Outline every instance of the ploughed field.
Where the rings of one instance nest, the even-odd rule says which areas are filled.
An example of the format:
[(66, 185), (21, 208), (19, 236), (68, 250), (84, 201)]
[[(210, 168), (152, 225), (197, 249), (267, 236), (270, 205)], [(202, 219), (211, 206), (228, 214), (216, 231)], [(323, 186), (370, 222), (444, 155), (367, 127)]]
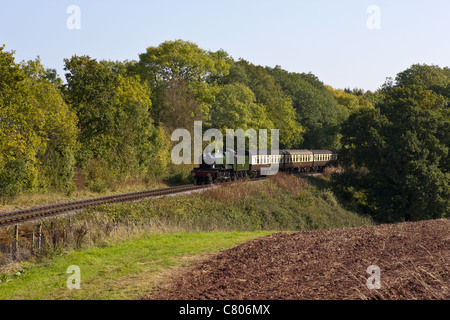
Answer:
[[(157, 293), (148, 299), (270, 299), (275, 300), (302, 299), (450, 299), (449, 255), (450, 241), (450, 219), (435, 220), (353, 228), (320, 230), (291, 233), (277, 233), (250, 241), (221, 252), (209, 259), (199, 262), (172, 278), (171, 282), (160, 287)], [(379, 270), (380, 289), (369, 289), (367, 284), (377, 285), (376, 273), (367, 273), (368, 266), (377, 266)]]

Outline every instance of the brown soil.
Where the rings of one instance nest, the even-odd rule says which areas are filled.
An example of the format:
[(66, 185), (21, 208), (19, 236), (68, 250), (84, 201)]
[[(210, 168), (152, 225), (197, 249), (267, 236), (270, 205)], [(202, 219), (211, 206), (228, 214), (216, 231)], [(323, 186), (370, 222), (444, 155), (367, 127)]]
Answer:
[[(450, 235), (450, 219), (353, 228), (290, 233), (278, 233), (250, 241), (219, 253), (212, 258), (199, 262), (184, 271), (148, 299), (183, 299), (190, 300), (201, 299), (240, 300), (247, 299), (270, 300), (349, 299), (450, 299), (449, 255)], [(373, 264), (380, 268), (381, 289), (368, 290), (367, 281), (371, 274), (367, 273), (367, 268)]]

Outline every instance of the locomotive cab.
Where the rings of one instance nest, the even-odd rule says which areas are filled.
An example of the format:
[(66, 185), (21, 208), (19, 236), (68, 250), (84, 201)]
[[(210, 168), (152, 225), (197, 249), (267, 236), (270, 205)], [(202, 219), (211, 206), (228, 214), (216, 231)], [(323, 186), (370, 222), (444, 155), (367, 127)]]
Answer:
[(198, 168), (194, 168), (191, 174), (194, 178), (195, 184), (211, 184), (217, 182), (223, 182), (231, 180), (232, 176), (233, 166), (234, 165), (226, 164), (231, 162), (226, 160), (230, 157), (234, 157), (234, 153), (230, 154), (231, 153), (228, 151), (224, 153), (206, 153), (201, 156), (200, 164)]

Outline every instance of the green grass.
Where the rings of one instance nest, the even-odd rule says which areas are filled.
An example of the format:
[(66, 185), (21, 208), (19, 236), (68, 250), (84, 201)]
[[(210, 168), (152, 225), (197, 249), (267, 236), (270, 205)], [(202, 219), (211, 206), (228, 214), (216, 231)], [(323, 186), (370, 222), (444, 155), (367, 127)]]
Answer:
[[(158, 283), (177, 268), (182, 267), (205, 254), (234, 246), (238, 243), (271, 233), (270, 231), (258, 232), (201, 233), (179, 233), (146, 235), (136, 239), (119, 242), (105, 247), (98, 247), (77, 251), (73, 251), (63, 255), (54, 257), (41, 263), (25, 262), (20, 271), (9, 275), (0, 275), (0, 299), (135, 299), (150, 295)], [(81, 290), (68, 289), (66, 283), (71, 274), (66, 274), (67, 268), (72, 265), (80, 266), (81, 273)]]

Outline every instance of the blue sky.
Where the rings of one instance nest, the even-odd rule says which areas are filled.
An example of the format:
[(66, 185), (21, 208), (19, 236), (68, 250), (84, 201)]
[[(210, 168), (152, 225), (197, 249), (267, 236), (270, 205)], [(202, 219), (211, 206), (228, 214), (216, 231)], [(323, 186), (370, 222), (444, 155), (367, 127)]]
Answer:
[[(212, 50), (225, 49), (234, 59), (243, 58), (255, 64), (272, 67), (278, 65), (291, 72), (312, 72), (323, 82), (337, 88), (356, 87), (375, 91), (386, 79), (416, 63), (436, 64), (442, 67), (450, 65), (450, 0), (406, 1), (357, 0), (337, 1), (328, 0), (304, 1), (299, 0), (257, 1), (250, 0), (206, 1), (201, 0), (179, 1), (142, 1), (136, 0), (118, 1), (94, 0), (88, 1), (74, 0), (2, 1), (0, 8), (0, 45), (5, 43), (7, 51), (16, 50), (16, 61), (33, 59), (39, 55), (46, 67), (56, 68), (63, 77), (63, 59), (75, 55), (89, 55), (97, 59), (120, 60), (135, 60), (148, 46), (156, 46), (167, 40), (183, 39), (195, 42), (204, 49)], [(67, 29), (66, 22), (70, 15), (66, 11), (70, 5), (77, 5), (81, 11), (81, 30)], [(371, 15), (366, 9), (371, 5), (376, 5), (380, 10), (380, 29), (370, 30), (366, 23)]]

